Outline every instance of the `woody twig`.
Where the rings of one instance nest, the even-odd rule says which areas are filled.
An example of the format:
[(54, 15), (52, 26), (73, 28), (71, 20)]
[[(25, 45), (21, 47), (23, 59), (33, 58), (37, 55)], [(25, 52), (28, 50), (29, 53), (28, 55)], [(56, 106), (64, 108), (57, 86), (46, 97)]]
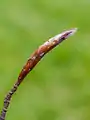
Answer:
[(35, 66), (41, 59), (43, 56), (55, 47), (60, 43), (65, 40), (70, 36), (75, 33), (77, 29), (75, 28), (70, 30), (65, 31), (60, 34), (56, 35), (55, 37), (51, 38), (43, 44), (40, 46), (39, 47), (31, 56), (28, 60), (27, 62), (21, 71), (18, 78), (16, 82), (12, 88), (7, 94), (4, 99), (4, 102), (0, 117), (0, 120), (5, 120), (6, 114), (11, 101), (12, 96), (16, 91), (19, 86), (26, 76)]

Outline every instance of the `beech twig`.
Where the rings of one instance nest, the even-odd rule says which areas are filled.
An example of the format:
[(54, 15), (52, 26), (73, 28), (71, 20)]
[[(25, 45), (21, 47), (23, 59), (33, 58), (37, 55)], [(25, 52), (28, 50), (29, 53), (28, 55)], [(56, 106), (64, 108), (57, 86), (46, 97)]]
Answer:
[(55, 36), (56, 37), (51, 38), (43, 44), (40, 46), (39, 47), (31, 56), (28, 60), (27, 62), (20, 73), (18, 78), (16, 82), (12, 88), (7, 94), (4, 99), (4, 104), (1, 112), (0, 119), (1, 120), (5, 120), (6, 113), (8, 109), (12, 96), (15, 92), (23, 80), (26, 76), (35, 66), (41, 59), (42, 57), (52, 49), (58, 45), (60, 43), (76, 32), (77, 29), (76, 28), (66, 31), (62, 32), (62, 33)]

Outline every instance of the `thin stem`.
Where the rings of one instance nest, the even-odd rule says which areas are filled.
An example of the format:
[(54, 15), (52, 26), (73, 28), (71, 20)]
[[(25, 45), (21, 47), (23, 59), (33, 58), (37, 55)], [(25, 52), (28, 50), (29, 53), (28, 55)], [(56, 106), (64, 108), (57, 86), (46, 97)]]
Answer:
[(58, 45), (60, 43), (66, 39), (71, 35), (75, 33), (77, 29), (76, 28), (74, 29), (69, 30), (57, 35), (54, 37), (50, 39), (40, 46), (39, 47), (31, 56), (28, 60), (27, 62), (21, 71), (19, 75), (18, 79), (12, 88), (7, 94), (4, 99), (4, 104), (1, 112), (0, 119), (1, 120), (5, 120), (6, 115), (8, 108), (9, 107), (12, 96), (16, 91), (19, 86), (26, 76), (35, 66), (41, 59), (42, 57), (52, 49)]

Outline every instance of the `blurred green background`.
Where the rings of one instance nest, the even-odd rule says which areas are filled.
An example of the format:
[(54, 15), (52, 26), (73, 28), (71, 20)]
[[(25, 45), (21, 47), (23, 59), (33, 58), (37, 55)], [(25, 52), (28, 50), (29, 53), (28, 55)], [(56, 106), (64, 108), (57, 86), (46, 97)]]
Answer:
[(14, 96), (13, 97), (10, 107), (7, 114), (6, 120), (66, 120), (90, 120), (90, 0), (0, 0), (0, 110), (3, 105), (3, 100), (5, 95), (10, 89), (17, 79), (19, 73), (22, 67), (25, 63), (29, 57), (32, 52), (41, 44), (49, 38), (65, 30), (73, 28), (78, 26), (78, 31), (75, 35), (71, 37), (66, 41), (65, 41), (59, 46), (53, 50), (48, 54), (41, 61), (25, 79)]

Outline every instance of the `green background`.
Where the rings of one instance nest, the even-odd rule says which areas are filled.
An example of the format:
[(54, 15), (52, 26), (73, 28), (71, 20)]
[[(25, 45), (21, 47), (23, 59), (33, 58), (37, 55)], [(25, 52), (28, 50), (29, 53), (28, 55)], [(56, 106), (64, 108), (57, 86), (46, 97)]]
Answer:
[(5, 95), (10, 89), (17, 79), (19, 73), (21, 69), (29, 57), (32, 52), (41, 44), (49, 38), (65, 30), (73, 28), (78, 26), (78, 31), (75, 35), (71, 37), (66, 41), (65, 41), (59, 46), (46, 55), (41, 61), (25, 79), (14, 96), (10, 105), (7, 115), (6, 120), (90, 120), (90, 0), (31, 0), (0, 0), (0, 110), (3, 105), (3, 100)]

